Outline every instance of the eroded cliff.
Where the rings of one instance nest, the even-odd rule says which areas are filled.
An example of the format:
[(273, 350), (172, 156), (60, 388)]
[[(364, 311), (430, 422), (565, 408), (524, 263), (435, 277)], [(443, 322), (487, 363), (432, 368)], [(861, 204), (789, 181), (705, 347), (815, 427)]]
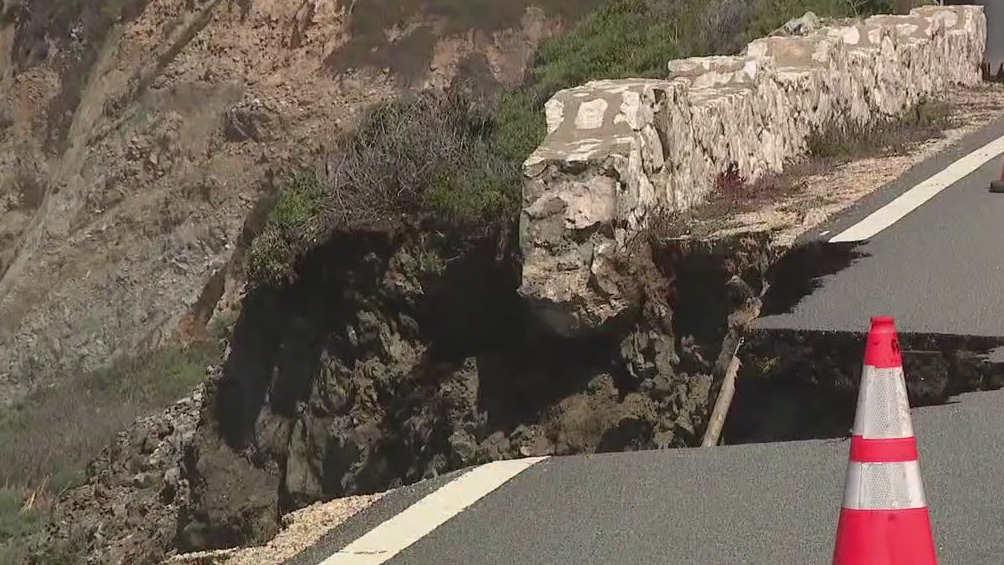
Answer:
[[(437, 2), (403, 2), (396, 13), (369, 10), (354, 3), (309, 1), (292, 3), (159, 0), (102, 3), (4, 2), (0, 35), (3, 57), (0, 85), (0, 404), (69, 372), (95, 368), (120, 355), (158, 347), (201, 330), (214, 312), (234, 307), (239, 300), (244, 249), (259, 228), (275, 187), (274, 174), (312, 161), (354, 122), (360, 110), (412, 88), (442, 86), (467, 67), (479, 69), (479, 80), (498, 86), (518, 83), (536, 45), (559, 26), (561, 16), (519, 1), (501, 11), (455, 15)], [(386, 36), (384, 28), (402, 17), (411, 27)]]

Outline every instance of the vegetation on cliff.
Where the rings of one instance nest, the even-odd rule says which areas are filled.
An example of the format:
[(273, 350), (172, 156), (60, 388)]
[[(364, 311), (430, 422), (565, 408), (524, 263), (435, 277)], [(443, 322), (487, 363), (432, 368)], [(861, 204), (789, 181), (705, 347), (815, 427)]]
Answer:
[[(222, 350), (218, 340), (206, 339), (183, 346), (171, 346), (115, 362), (105, 369), (85, 374), (36, 391), (0, 413), (0, 510), (0, 565), (18, 564), (28, 553), (24, 537), (36, 531), (54, 498), (86, 481), (86, 465), (118, 432), (128, 429), (137, 418), (158, 411), (191, 391), (205, 378), (208, 365), (219, 363)], [(65, 563), (76, 562), (68, 557)]]
[(428, 91), (373, 108), (363, 119), (358, 129), (344, 140), (336, 153), (328, 157), (328, 174), (322, 176), (313, 170), (294, 173), (271, 211), (266, 229), (253, 243), (248, 264), (251, 280), (272, 284), (285, 281), (297, 256), (314, 246), (323, 243), (333, 231), (391, 231), (411, 224), (465, 235), (500, 233), (517, 216), (519, 171), (517, 162), (501, 157), (495, 135), (499, 125), (495, 115), (479, 107), (458, 91), (443, 93)]

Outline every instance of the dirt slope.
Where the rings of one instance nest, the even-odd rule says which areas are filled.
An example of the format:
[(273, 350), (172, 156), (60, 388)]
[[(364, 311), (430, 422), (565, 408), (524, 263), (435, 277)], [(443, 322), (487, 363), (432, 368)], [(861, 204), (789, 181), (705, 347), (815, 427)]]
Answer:
[(249, 214), (271, 189), (270, 172), (315, 157), (360, 110), (405, 88), (448, 82), (472, 56), (503, 83), (518, 80), (535, 45), (555, 28), (556, 20), (525, 2), (502, 12), (480, 5), (483, 18), (443, 11), (454, 2), (404, 2), (398, 12), (373, 10), (338, 1), (104, 0), (94, 3), (26, 2), (4, 3), (0, 35), (0, 365), (0, 400), (65, 373), (105, 363), (115, 355), (152, 347), (200, 329), (214, 311), (232, 304), (240, 287), (239, 264), (244, 245), (260, 221), (260, 214)]

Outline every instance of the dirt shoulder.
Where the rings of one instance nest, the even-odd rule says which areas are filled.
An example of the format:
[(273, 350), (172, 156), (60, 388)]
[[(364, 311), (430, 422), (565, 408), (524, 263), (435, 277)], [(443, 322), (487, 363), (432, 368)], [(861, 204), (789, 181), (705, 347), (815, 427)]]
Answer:
[(959, 88), (950, 90), (927, 110), (938, 115), (888, 124), (873, 137), (878, 144), (870, 147), (867, 140), (849, 148), (847, 140), (831, 137), (818, 142), (829, 146), (818, 149), (821, 154), (791, 165), (785, 174), (748, 184), (741, 180), (724, 178), (716, 195), (708, 204), (683, 214), (675, 215), (658, 228), (660, 235), (668, 239), (717, 239), (743, 234), (772, 232), (775, 245), (788, 248), (804, 233), (815, 228), (900, 176), (915, 165), (930, 158), (1004, 114), (1004, 83), (986, 83), (978, 88)]
[(264, 546), (190, 553), (175, 556), (164, 561), (162, 565), (251, 565), (280, 564), (315, 544), (326, 534), (336, 528), (355, 515), (381, 499), (386, 493), (341, 498), (325, 503), (318, 503), (289, 514), (283, 518), (283, 528), (275, 538)]

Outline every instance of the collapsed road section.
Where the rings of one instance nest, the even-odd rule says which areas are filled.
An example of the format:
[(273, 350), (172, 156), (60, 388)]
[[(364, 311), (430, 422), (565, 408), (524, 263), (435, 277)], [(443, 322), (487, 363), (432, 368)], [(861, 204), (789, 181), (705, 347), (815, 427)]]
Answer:
[[(743, 355), (743, 372), (724, 432), (724, 444), (735, 444), (849, 437), (853, 421), (868, 323), (866, 318), (860, 332), (805, 330), (755, 330), (747, 340)], [(960, 393), (1000, 389), (1004, 384), (1004, 338), (942, 334), (900, 333), (900, 341), (910, 405), (914, 407), (944, 404)]]
[[(857, 353), (861, 351), (870, 316), (894, 315), (901, 330), (903, 354), (912, 406), (939, 404), (962, 392), (1000, 388), (1004, 381), (1004, 302), (998, 292), (1004, 250), (999, 246), (1004, 200), (985, 189), (1000, 173), (999, 151), (966, 169), (976, 151), (958, 157), (957, 152), (919, 167), (852, 215), (859, 223), (837, 222), (841, 230), (821, 230), (774, 266), (769, 279), (774, 282), (764, 301), (763, 316), (756, 322), (743, 353), (744, 372), (725, 434), (729, 443), (846, 436), (851, 425), (860, 367)], [(884, 226), (867, 240), (831, 243), (864, 222), (880, 222)], [(928, 181), (909, 188), (910, 177), (934, 178), (948, 179), (933, 197), (919, 198), (916, 191), (931, 189)], [(999, 124), (972, 138), (970, 148), (992, 137), (1001, 133)]]
[[(871, 311), (862, 301), (869, 291), (859, 287), (861, 299), (839, 303), (839, 307), (859, 323), (833, 329), (798, 322), (793, 313), (810, 306), (824, 287), (829, 286), (856, 262), (869, 259), (858, 244), (834, 244), (810, 241), (789, 252), (772, 268), (768, 278), (772, 284), (764, 300), (763, 315), (748, 334), (741, 354), (742, 372), (724, 432), (724, 444), (736, 444), (848, 437), (853, 420), (869, 316), (883, 314), (887, 310)], [(1004, 336), (976, 335), (915, 331), (899, 333), (910, 403), (914, 407), (944, 404), (960, 393), (997, 389), (1004, 386)], [(889, 280), (889, 290), (902, 292), (906, 289)], [(896, 320), (909, 321), (908, 315)]]
[[(186, 552), (260, 541), (279, 529), (277, 517), (320, 500), (381, 491), (493, 460), (599, 452), (652, 450), (697, 445), (707, 424), (709, 408), (744, 331), (762, 313), (771, 321), (789, 282), (783, 263), (775, 268), (773, 291), (763, 294), (765, 272), (801, 232), (901, 174), (907, 162), (925, 161), (934, 150), (913, 135), (931, 130), (932, 97), (961, 100), (960, 107), (997, 113), (1004, 97), (980, 82), (979, 63), (986, 37), (980, 10), (921, 8), (904, 17), (883, 16), (850, 25), (823, 26), (810, 34), (759, 39), (742, 56), (674, 61), (670, 80), (602, 81), (562, 91), (547, 103), (548, 138), (526, 163), (518, 259), (499, 261), (496, 242), (484, 241), (459, 254), (444, 238), (405, 229), (387, 234), (337, 234), (298, 260), (296, 282), (276, 293), (260, 292), (246, 299), (226, 363), (208, 385), (200, 427), (182, 465), (182, 475), (194, 488), (178, 514), (178, 548)], [(826, 154), (868, 135), (879, 141), (878, 153), (895, 144), (891, 165), (871, 159), (869, 173), (885, 169), (886, 176), (840, 181), (828, 190), (818, 177), (785, 190), (777, 169), (811, 147)], [(794, 431), (814, 437), (850, 428), (837, 403), (822, 410), (834, 424), (819, 427), (792, 415), (788, 432), (768, 433), (754, 424), (741, 436), (726, 430), (725, 442), (783, 439)], [(742, 404), (757, 398), (751, 387), (771, 380), (742, 376), (732, 421), (768, 421)], [(732, 193), (751, 205), (762, 188), (769, 198), (764, 206), (712, 213)], [(850, 332), (866, 330), (869, 312), (851, 317)], [(665, 213), (687, 204), (698, 218), (665, 217)], [(909, 244), (892, 252), (917, 256), (924, 250)], [(814, 377), (792, 365), (783, 378)], [(951, 127), (934, 127), (942, 137), (962, 135)], [(254, 488), (233, 492), (234, 477)], [(743, 346), (742, 355), (768, 347), (760, 345)], [(989, 209), (979, 226), (993, 226)], [(854, 289), (837, 300), (857, 301)], [(807, 395), (789, 404), (805, 407)]]
[[(807, 23), (799, 33), (779, 33), (752, 42), (735, 57), (701, 57), (669, 62), (668, 78), (595, 81), (557, 93), (546, 105), (548, 136), (525, 163), (524, 207), (521, 222), (521, 297), (548, 330), (563, 337), (576, 337), (624, 325), (641, 308), (649, 309), (650, 286), (636, 273), (621, 268), (635, 252), (630, 242), (659, 223), (663, 212), (684, 213), (730, 193), (755, 198), (756, 186), (807, 154), (833, 143), (828, 134), (875, 122), (880, 132), (889, 117), (925, 113), (923, 101), (942, 93), (947, 85), (975, 87), (981, 84), (980, 68), (986, 52), (986, 18), (982, 7), (921, 7), (904, 16), (878, 16), (847, 26), (833, 21), (820, 28)], [(791, 248), (789, 235), (808, 228), (869, 192), (858, 178), (827, 191), (811, 185), (795, 203), (771, 189), (774, 205), (748, 212), (729, 210), (701, 227), (690, 221), (680, 234), (654, 229), (670, 239), (701, 241), (736, 238), (751, 231), (763, 236), (758, 244), (773, 250)], [(695, 278), (691, 267), (672, 269), (677, 297), (671, 303), (677, 335), (689, 335), (679, 326), (701, 319), (728, 319), (727, 336), (715, 361), (711, 397), (718, 396), (734, 351), (742, 341), (743, 319), (762, 314), (748, 293), (756, 288), (729, 289), (739, 303), (701, 303), (701, 311), (683, 299), (684, 277)], [(886, 280), (873, 270), (848, 278), (836, 294), (821, 297), (825, 312), (805, 314), (812, 319), (770, 326), (770, 312), (762, 329), (858, 332), (870, 316), (841, 306), (857, 300), (864, 311), (902, 310), (885, 295), (871, 292), (872, 302), (862, 302), (857, 289), (857, 279)], [(918, 250), (908, 242), (892, 252), (915, 258)], [(964, 217), (966, 207), (980, 204), (969, 200), (951, 210), (954, 218)], [(942, 52), (952, 52), (953, 64), (934, 63)], [(903, 280), (915, 278), (917, 265), (903, 268)], [(970, 335), (964, 328), (945, 328), (945, 334)], [(958, 242), (933, 244), (939, 253)], [(983, 275), (967, 279), (974, 285), (987, 282)], [(877, 145), (903, 143), (887, 137)], [(802, 434), (816, 434), (802, 423)], [(752, 431), (746, 439), (765, 438)], [(944, 303), (930, 304), (945, 311)], [(920, 331), (939, 333), (925, 326)]]

